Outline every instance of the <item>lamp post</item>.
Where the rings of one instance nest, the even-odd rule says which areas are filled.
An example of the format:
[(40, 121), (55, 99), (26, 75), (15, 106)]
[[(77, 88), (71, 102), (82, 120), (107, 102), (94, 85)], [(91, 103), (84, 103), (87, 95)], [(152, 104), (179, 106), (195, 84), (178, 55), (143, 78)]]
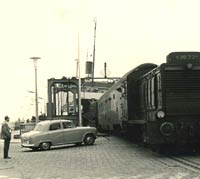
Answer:
[(40, 60), (40, 57), (32, 57), (29, 59), (32, 59), (34, 63), (35, 75), (35, 110), (36, 124), (37, 124), (39, 120), (38, 113), (38, 99), (37, 84), (37, 62), (39, 58)]
[(76, 78), (78, 78), (78, 114), (79, 122), (79, 126), (82, 126), (82, 118), (81, 103), (81, 83), (80, 68), (80, 56), (79, 41), (79, 33), (78, 35), (78, 54), (77, 65), (76, 76), (77, 74)]

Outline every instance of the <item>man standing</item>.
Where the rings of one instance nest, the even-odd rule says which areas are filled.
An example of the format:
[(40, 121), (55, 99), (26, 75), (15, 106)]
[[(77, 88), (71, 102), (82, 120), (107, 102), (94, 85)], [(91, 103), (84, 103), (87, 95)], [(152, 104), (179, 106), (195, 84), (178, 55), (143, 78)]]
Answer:
[(9, 148), (10, 144), (11, 136), (11, 130), (8, 124), (9, 120), (9, 117), (7, 116), (5, 116), (4, 120), (5, 118), (5, 120), (2, 125), (2, 139), (4, 139), (4, 159), (11, 159), (8, 155)]

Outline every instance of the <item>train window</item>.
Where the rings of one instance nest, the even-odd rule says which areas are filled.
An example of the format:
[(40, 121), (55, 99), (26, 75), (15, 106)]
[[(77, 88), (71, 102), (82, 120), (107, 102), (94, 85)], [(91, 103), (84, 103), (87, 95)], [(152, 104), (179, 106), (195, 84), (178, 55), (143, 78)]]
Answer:
[(113, 99), (115, 99), (115, 94), (113, 94)]
[(157, 83), (158, 79), (157, 81), (157, 76), (155, 76), (154, 79), (154, 102), (155, 108), (157, 108), (158, 100), (158, 96)]
[(151, 108), (151, 82), (152, 81), (148, 80), (147, 87), (147, 107), (150, 108)]
[(122, 88), (120, 87), (118, 88), (117, 89), (118, 92), (122, 92)]
[(151, 80), (151, 93), (150, 91), (151, 95), (151, 107), (154, 108), (155, 108), (155, 97), (154, 92), (155, 94), (154, 89), (154, 76)]
[(145, 83), (143, 83), (141, 84), (140, 95), (140, 107), (143, 108), (144, 108), (145, 96)]
[(157, 107), (160, 108), (162, 107), (162, 94), (161, 81), (161, 74), (157, 74), (157, 94), (158, 92), (157, 101)]
[(145, 107), (148, 108), (148, 86), (147, 88), (148, 84), (147, 86), (147, 81), (145, 81), (144, 86), (144, 97), (145, 103)]
[(123, 97), (127, 98), (127, 81), (125, 81), (123, 86), (124, 88), (124, 90)]
[[(144, 83), (144, 87), (142, 87), (146, 89), (143, 94), (146, 96), (146, 100), (144, 99), (146, 102), (148, 110), (149, 109), (155, 109), (156, 107), (156, 102), (155, 100), (157, 99), (157, 95), (155, 94), (156, 90), (155, 91), (156, 80), (155, 80), (156, 78), (154, 77), (150, 79), (149, 79), (146, 84), (146, 88)], [(146, 90), (146, 95), (145, 93)]]

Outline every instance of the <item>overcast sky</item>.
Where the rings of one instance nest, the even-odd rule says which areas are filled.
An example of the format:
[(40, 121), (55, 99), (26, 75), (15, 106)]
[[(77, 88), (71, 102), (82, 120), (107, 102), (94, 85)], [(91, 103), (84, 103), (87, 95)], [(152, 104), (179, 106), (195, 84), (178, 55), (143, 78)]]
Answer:
[(198, 0), (89, 0), (0, 0), (0, 51), (1, 67), (0, 74), (2, 83), (0, 97), (0, 116), (2, 120), (5, 115), (9, 115), (13, 121), (24, 117), (25, 119), (34, 115), (34, 95), (26, 91), (34, 91), (34, 72), (33, 61), (28, 58), (34, 56), (38, 56), (42, 58), (38, 62), (38, 92), (40, 97), (46, 98), (47, 94), (47, 79), (54, 77), (54, 78), (71, 77), (76, 75), (76, 61), (78, 54), (78, 33), (80, 38), (80, 55), (81, 77), (85, 77), (85, 63), (88, 55), (88, 60), (92, 60), (91, 54), (93, 49), (94, 31), (94, 18), (97, 22), (96, 41), (96, 51), (95, 76), (102, 76), (104, 62), (107, 62), (107, 66), (110, 72), (110, 77), (115, 76), (120, 77), (133, 68), (142, 63), (150, 62), (158, 64), (165, 62), (166, 55), (173, 51), (200, 51), (200, 1)]

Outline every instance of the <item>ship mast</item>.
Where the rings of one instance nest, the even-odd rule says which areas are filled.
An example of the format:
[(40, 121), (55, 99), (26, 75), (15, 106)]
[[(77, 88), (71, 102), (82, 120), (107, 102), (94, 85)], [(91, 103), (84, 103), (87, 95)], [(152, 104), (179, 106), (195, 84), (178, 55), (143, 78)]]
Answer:
[(96, 30), (97, 22), (95, 17), (94, 22), (95, 23), (94, 30), (94, 39), (93, 52), (93, 62), (92, 75), (92, 85), (94, 81), (94, 74), (95, 60), (95, 50), (96, 36)]

